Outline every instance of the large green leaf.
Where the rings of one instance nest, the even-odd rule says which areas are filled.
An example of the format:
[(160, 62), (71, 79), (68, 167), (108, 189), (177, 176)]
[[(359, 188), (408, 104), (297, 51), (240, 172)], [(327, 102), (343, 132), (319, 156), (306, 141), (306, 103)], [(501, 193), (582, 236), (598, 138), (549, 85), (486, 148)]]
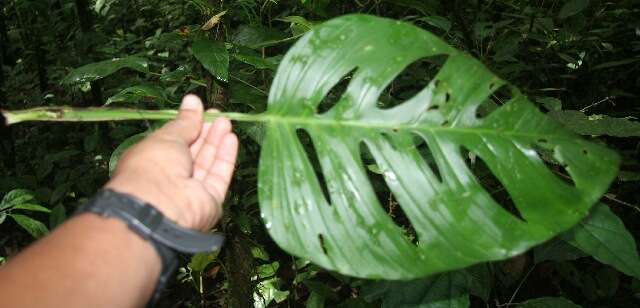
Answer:
[[(478, 61), (452, 48), (430, 33), (406, 23), (364, 15), (350, 15), (337, 18), (314, 28), (296, 43), (284, 58), (273, 81), (266, 115), (266, 132), (259, 169), (259, 197), (262, 214), (269, 233), (280, 246), (291, 253), (343, 274), (370, 278), (409, 279), (468, 266), (475, 263), (514, 256), (554, 236), (580, 221), (605, 190), (615, 175), (619, 158), (615, 153), (600, 145), (585, 141), (542, 114), (516, 89), (493, 74)], [(408, 65), (420, 59), (438, 55), (448, 56), (440, 71), (428, 85), (411, 99), (391, 109), (380, 109), (377, 105), (380, 94)], [(368, 148), (390, 189), (415, 230), (419, 242), (415, 244), (405, 236), (404, 226), (396, 225), (377, 199), (362, 159), (361, 146)], [(465, 150), (483, 161), (508, 192), (523, 220), (501, 207), (483, 187), (467, 164)], [(475, 112), (478, 106), (502, 86), (507, 86), (513, 97), (485, 118), (478, 118)], [(350, 83), (340, 100), (328, 112), (317, 114), (317, 107), (330, 90), (352, 71)], [(329, 196), (328, 201), (298, 134), (303, 129), (312, 140)], [(551, 154), (565, 169), (573, 183), (567, 183), (546, 166), (537, 151), (543, 149)], [(428, 145), (435, 167), (429, 166), (418, 150), (416, 140)]]
[(205, 38), (194, 41), (192, 48), (193, 53), (196, 58), (204, 67), (206, 69), (218, 79), (225, 82), (228, 81), (229, 54), (223, 43), (221, 42), (214, 41)]
[(63, 84), (77, 84), (94, 81), (110, 75), (121, 69), (127, 68), (145, 73), (149, 72), (148, 66), (148, 62), (146, 59), (135, 56), (131, 56), (123, 58), (117, 58), (89, 64), (75, 69), (68, 74), (62, 81)]
[(628, 232), (623, 223), (605, 204), (597, 204), (592, 210), (588, 217), (580, 222), (577, 226), (562, 235), (562, 239), (579, 249), (589, 254), (602, 263), (609, 264), (625, 274), (633, 276), (640, 279), (640, 259), (633, 236)]
[(569, 129), (579, 134), (586, 135), (606, 135), (618, 137), (636, 137), (640, 136), (640, 122), (624, 118), (616, 118), (603, 115), (592, 115), (588, 116), (579, 111), (571, 110), (567, 110), (563, 111), (553, 111), (548, 113), (549, 116), (561, 123)]

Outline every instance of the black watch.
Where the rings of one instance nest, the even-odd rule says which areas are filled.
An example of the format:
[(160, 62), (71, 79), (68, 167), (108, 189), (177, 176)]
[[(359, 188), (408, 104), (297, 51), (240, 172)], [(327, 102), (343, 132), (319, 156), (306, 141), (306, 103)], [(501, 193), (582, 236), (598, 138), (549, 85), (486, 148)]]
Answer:
[(220, 249), (224, 241), (224, 236), (218, 233), (206, 234), (181, 227), (167, 219), (161, 212), (149, 204), (133, 196), (108, 189), (103, 189), (98, 192), (93, 199), (82, 205), (77, 209), (75, 215), (86, 212), (91, 212), (104, 217), (111, 217), (119, 219), (125, 222), (129, 228), (154, 246), (162, 260), (162, 271), (156, 288), (149, 302), (148, 306), (154, 305), (163, 289), (173, 274), (178, 265), (177, 252), (192, 254), (202, 252), (216, 251)]

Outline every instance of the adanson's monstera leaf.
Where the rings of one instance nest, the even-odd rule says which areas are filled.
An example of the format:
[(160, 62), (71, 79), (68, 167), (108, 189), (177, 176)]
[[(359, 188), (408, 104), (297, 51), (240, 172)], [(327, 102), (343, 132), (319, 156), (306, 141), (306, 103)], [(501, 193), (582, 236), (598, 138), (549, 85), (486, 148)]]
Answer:
[[(309, 259), (325, 268), (349, 275), (369, 278), (408, 279), (460, 268), (479, 262), (514, 256), (576, 224), (605, 191), (616, 173), (618, 158), (615, 153), (598, 144), (587, 142), (546, 117), (517, 90), (493, 74), (478, 61), (449, 46), (433, 35), (410, 24), (364, 15), (351, 15), (334, 19), (316, 27), (297, 42), (283, 59), (271, 89), (267, 114), (266, 135), (263, 145), (259, 170), (259, 194), (261, 210), (269, 233), (282, 248), (295, 255)], [(414, 97), (393, 108), (379, 109), (377, 103), (381, 92), (410, 64), (422, 58), (446, 54), (447, 60), (433, 80)], [(377, 198), (361, 158), (361, 143), (367, 147), (384, 175), (387, 184), (417, 233), (419, 243), (413, 244), (384, 210)], [(523, 219), (518, 218), (500, 206), (482, 186), (465, 162), (464, 150), (473, 153), (482, 160), (506, 189)], [(499, 88), (506, 85), (512, 91), (512, 98), (483, 119), (476, 116), (476, 108)], [(353, 70), (353, 75), (347, 89), (335, 106), (325, 113), (317, 113), (316, 108), (333, 86)], [(311, 163), (297, 134), (298, 129), (306, 131), (312, 140), (330, 198), (326, 199)], [(543, 149), (565, 168), (574, 184), (568, 184), (547, 167), (538, 152)], [(437, 171), (430, 167), (416, 147), (417, 138), (424, 140), (434, 158)]]

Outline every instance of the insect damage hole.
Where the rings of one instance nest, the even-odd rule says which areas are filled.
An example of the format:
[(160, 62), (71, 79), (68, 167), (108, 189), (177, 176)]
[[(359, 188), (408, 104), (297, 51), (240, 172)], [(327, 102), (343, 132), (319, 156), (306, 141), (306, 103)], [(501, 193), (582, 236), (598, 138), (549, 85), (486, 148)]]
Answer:
[[(530, 146), (536, 151), (538, 156), (544, 164), (544, 166), (554, 174), (560, 180), (568, 185), (575, 187), (576, 185), (572, 178), (569, 174), (567, 170), (568, 166), (566, 163), (559, 161), (556, 157), (555, 151), (557, 150), (556, 146), (548, 140), (544, 138), (540, 138)], [(589, 152), (585, 153), (586, 149), (582, 149), (582, 151), (576, 153), (576, 154), (580, 153), (582, 155), (588, 155)]]
[(307, 157), (308, 157), (312, 167), (315, 174), (324, 197), (328, 204), (331, 205), (330, 198), (325, 178), (322, 171), (320, 163), (318, 158), (316, 149), (312, 141), (311, 137), (306, 130), (302, 129), (297, 129), (296, 134), (302, 145)]
[[(378, 166), (374, 158), (366, 144), (363, 141), (360, 145), (361, 160), (367, 172), (368, 177), (379, 203), (387, 214), (394, 222), (397, 226), (401, 228), (406, 238), (416, 246), (418, 242), (417, 233), (413, 226), (392, 192), (389, 188), (384, 177), (395, 177), (400, 176), (395, 174), (391, 175), (389, 170), (381, 170)], [(371, 229), (372, 235), (381, 230), (376, 229)], [(387, 140), (392, 137), (385, 134)]]
[(336, 105), (341, 99), (343, 94), (346, 90), (351, 80), (357, 69), (353, 69), (348, 73), (336, 84), (332, 88), (324, 97), (317, 107), (317, 113), (324, 113), (328, 111)]
[(484, 189), (494, 200), (498, 204), (505, 210), (517, 218), (522, 221), (526, 221), (516, 206), (508, 192), (499, 179), (494, 174), (483, 160), (478, 156), (466, 150), (463, 150), (462, 155), (467, 158), (466, 160), (468, 168), (473, 172), (478, 182)]
[(383, 91), (379, 98), (378, 107), (382, 109), (388, 109), (396, 106), (410, 99), (423, 90), (442, 68), (449, 55), (438, 55), (436, 56), (420, 58), (409, 65), (399, 74), (395, 78)]
[(319, 242), (324, 254), (327, 255), (328, 255), (328, 251), (326, 245), (324, 237), (322, 234), (318, 234), (318, 238)]

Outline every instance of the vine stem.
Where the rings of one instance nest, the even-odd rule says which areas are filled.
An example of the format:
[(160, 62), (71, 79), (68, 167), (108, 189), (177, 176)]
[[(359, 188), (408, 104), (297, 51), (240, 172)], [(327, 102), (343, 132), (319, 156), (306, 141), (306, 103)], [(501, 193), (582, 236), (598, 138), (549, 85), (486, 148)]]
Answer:
[[(162, 110), (153, 110), (118, 108), (108, 108), (100, 107), (80, 108), (64, 107), (41, 107), (29, 109), (12, 111), (1, 110), (2, 119), (0, 119), (5, 125), (10, 125), (30, 121), (78, 122), (116, 121), (139, 120), (169, 120), (174, 119), (177, 115), (177, 110), (168, 109)], [(207, 122), (219, 117), (226, 117), (232, 120), (244, 122), (265, 122), (270, 120), (270, 116), (263, 114), (251, 114), (228, 112), (205, 112), (204, 117)]]

